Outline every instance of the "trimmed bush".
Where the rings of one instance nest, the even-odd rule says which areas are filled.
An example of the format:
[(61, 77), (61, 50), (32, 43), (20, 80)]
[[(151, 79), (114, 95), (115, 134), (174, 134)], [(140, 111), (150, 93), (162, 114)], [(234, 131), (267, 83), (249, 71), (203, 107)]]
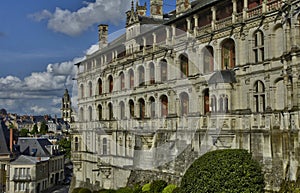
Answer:
[(218, 150), (206, 153), (195, 161), (185, 173), (182, 179), (180, 188), (182, 192), (197, 193), (208, 192), (221, 193), (225, 192), (238, 193), (248, 193), (252, 192), (259, 193), (264, 193), (264, 178), (262, 173), (261, 168), (258, 162), (252, 159), (252, 156), (246, 150), (238, 149), (228, 149), (226, 150)]
[(131, 188), (127, 187), (122, 187), (124, 188), (120, 188), (115, 192), (118, 193), (133, 193), (133, 190)]
[(104, 190), (99, 190), (98, 193), (116, 193), (116, 190), (110, 189), (102, 189)]
[(173, 184), (170, 184), (164, 188), (162, 192), (163, 193), (172, 193), (174, 189), (176, 189), (177, 186)]
[(173, 193), (182, 193), (180, 187), (176, 187), (172, 192)]
[(91, 190), (90, 190), (86, 188), (81, 188), (78, 193), (92, 193)]
[(167, 186), (167, 182), (166, 182), (163, 180), (155, 180), (157, 181), (153, 181), (150, 185), (150, 191), (148, 192), (153, 193), (161, 193), (166, 186)]
[(73, 189), (72, 193), (79, 193), (79, 191), (83, 188), (79, 187), (74, 189)]
[(145, 184), (142, 188), (142, 192), (146, 192), (150, 191), (151, 187), (150, 188), (151, 184), (152, 183), (149, 183)]

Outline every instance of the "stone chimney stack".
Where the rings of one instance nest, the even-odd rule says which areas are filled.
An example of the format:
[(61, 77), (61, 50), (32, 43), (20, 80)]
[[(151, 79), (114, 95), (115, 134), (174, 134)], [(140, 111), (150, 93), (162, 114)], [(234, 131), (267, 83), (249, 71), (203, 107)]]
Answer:
[(107, 46), (108, 42), (108, 25), (104, 24), (100, 24), (98, 27), (98, 36), (99, 48), (103, 48), (103, 47)]
[(150, 13), (151, 17), (159, 19), (163, 19), (163, 0), (150, 0)]
[(136, 2), (136, 11), (138, 15), (142, 16), (146, 16), (147, 8), (146, 1), (144, 5), (145, 6), (140, 6), (137, 0)]
[(183, 13), (187, 11), (187, 10), (191, 8), (191, 5), (190, 0), (176, 0), (176, 16), (179, 16)]
[(9, 140), (9, 144), (10, 152), (13, 152), (13, 145), (14, 145), (13, 141), (14, 141), (13, 129), (14, 128), (10, 127), (10, 133)]

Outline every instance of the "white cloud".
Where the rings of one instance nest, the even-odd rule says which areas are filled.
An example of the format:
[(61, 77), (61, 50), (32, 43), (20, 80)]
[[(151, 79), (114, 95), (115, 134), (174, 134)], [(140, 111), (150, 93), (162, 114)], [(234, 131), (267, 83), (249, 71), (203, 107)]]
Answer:
[(73, 90), (73, 86), (77, 87), (73, 79), (76, 75), (76, 68), (75, 64), (82, 60), (84, 58), (76, 58), (71, 61), (53, 64), (48, 65), (44, 72), (34, 72), (29, 76), (24, 78), (24, 80), (19, 79), (18, 77), (10, 76), (0, 78), (0, 108), (6, 108), (9, 112), (20, 113), (24, 113), (37, 115), (38, 114), (49, 114), (53, 115), (56, 114), (60, 114), (60, 110), (61, 98), (63, 96), (65, 88), (68, 88), (70, 94), (74, 94)]
[(130, 0), (96, 0), (94, 3), (85, 2), (85, 7), (80, 8), (76, 11), (72, 12), (70, 10), (64, 9), (57, 7), (53, 13), (49, 12), (48, 10), (44, 10), (40, 12), (32, 14), (28, 17), (30, 17), (37, 21), (46, 20), (48, 21), (48, 28), (54, 31), (66, 34), (71, 36), (75, 36), (80, 34), (86, 30), (90, 27), (95, 24), (105, 23), (109, 23), (118, 24), (122, 20), (124, 20), (125, 13), (130, 7)]

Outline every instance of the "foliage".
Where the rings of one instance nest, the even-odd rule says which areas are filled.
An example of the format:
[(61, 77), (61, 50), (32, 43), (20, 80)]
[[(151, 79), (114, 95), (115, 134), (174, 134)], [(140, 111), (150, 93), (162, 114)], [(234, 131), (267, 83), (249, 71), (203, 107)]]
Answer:
[(102, 189), (104, 190), (99, 190), (98, 193), (116, 193), (116, 190), (108, 189)]
[(150, 191), (150, 189), (151, 183), (149, 183), (145, 184), (142, 188), (142, 192), (146, 192)]
[(29, 130), (24, 128), (20, 130), (19, 133), (19, 137), (27, 137), (29, 133)]
[(72, 193), (79, 193), (79, 191), (83, 188), (79, 187), (74, 189), (73, 189)]
[(251, 155), (246, 150), (236, 149), (228, 149), (226, 150), (218, 150), (206, 153), (194, 162), (186, 172), (182, 179), (180, 188), (182, 192), (196, 193), (209, 192), (222, 193), (220, 192), (245, 193), (249, 193), (251, 192), (260, 193), (264, 192), (264, 178), (259, 163), (253, 160)]
[(78, 193), (92, 193), (91, 190), (90, 190), (86, 188), (81, 188)]
[(65, 151), (65, 156), (66, 158), (70, 158), (71, 154), (71, 141), (66, 139), (67, 138), (63, 138), (59, 140), (58, 144), (60, 148), (64, 151)]
[(164, 188), (162, 192), (163, 193), (172, 193), (174, 189), (176, 189), (177, 186), (174, 184), (170, 184)]
[(167, 182), (166, 182), (163, 180), (155, 180), (157, 181), (153, 181), (150, 185), (150, 191), (148, 192), (153, 193), (161, 193), (166, 186), (167, 186)]
[(288, 182), (284, 181), (281, 186), (279, 193), (300, 193), (300, 191), (299, 184), (298, 184), (294, 182)]
[(141, 186), (138, 184), (136, 184), (133, 189), (133, 193), (142, 193), (142, 186)]
[(182, 193), (180, 187), (176, 187), (172, 192), (173, 193)]
[(48, 125), (45, 125), (47, 124), (43, 121), (41, 124), (40, 130), (40, 134), (41, 134), (45, 135), (48, 131)]
[(31, 134), (34, 134), (32, 135), (37, 134), (38, 134), (38, 129), (37, 124), (34, 124), (32, 131), (31, 129)]
[(118, 193), (133, 193), (133, 190), (131, 188), (127, 187), (122, 187), (124, 188), (120, 188), (115, 192)]

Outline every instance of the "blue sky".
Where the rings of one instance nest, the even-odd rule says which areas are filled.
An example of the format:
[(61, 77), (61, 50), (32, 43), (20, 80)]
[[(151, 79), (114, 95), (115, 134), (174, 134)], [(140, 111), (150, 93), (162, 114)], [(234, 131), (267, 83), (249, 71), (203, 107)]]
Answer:
[[(125, 27), (125, 13), (130, 7), (131, 0), (41, 0), (26, 0), (22, 1), (8, 0), (2, 0), (0, 10), (0, 108), (4, 108), (13, 113), (38, 115), (49, 114), (53, 115), (56, 114), (60, 116), (59, 110), (61, 97), (66, 86), (70, 91), (72, 95), (76, 95), (75, 83), (72, 79), (76, 72), (74, 64), (82, 59), (90, 48), (98, 42), (97, 25), (101, 23), (109, 24), (109, 33), (112, 33)], [(165, 11), (171, 9), (175, 4), (175, 0), (165, 0)], [(147, 2), (149, 10), (149, 0), (140, 0), (141, 5)], [(75, 97), (73, 103), (77, 103)]]

